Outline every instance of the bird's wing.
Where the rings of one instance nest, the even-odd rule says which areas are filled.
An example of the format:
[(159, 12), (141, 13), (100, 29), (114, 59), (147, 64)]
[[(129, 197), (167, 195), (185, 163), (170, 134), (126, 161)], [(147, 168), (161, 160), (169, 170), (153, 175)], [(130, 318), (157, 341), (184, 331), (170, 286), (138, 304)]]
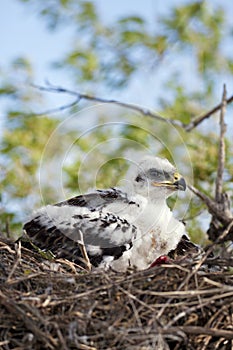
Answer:
[(102, 190), (98, 190), (95, 192), (77, 196), (56, 204), (56, 206), (62, 206), (67, 205), (81, 207), (86, 207), (90, 209), (91, 210), (98, 210), (102, 209), (108, 205), (113, 203), (129, 204), (131, 203), (126, 193), (125, 193), (119, 189), (115, 188), (111, 188), (111, 189)]
[(200, 251), (200, 247), (197, 245), (191, 242), (188, 236), (187, 235), (183, 235), (180, 240), (176, 248), (168, 253), (168, 256), (173, 259), (175, 259), (182, 256), (190, 256), (197, 255)]
[(80, 253), (80, 243), (84, 243), (91, 263), (96, 266), (100, 263), (103, 256), (113, 257), (115, 259), (119, 258), (124, 252), (132, 247), (132, 241), (135, 237), (137, 228), (126, 219), (106, 210), (107, 206), (115, 201), (124, 204), (129, 201), (124, 193), (115, 189), (102, 191), (72, 198), (64, 202), (42, 208), (35, 213), (32, 219), (25, 223), (23, 228), (31, 239), (33, 243), (42, 249), (51, 250), (56, 256), (69, 258), (74, 261), (79, 261)]

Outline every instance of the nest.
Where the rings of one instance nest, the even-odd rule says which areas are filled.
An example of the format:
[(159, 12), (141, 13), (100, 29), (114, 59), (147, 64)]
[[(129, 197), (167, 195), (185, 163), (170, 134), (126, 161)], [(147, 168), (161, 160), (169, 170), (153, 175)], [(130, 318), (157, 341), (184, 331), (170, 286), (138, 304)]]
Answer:
[(47, 260), (40, 254), (1, 238), (0, 243), (0, 269), (1, 273), (0, 310), (0, 347), (5, 350), (46, 349), (79, 349), (88, 350), (139, 349), (144, 350), (159, 349), (193, 349), (198, 350), (211, 349), (233, 349), (233, 276), (232, 271), (233, 259), (229, 257), (209, 259), (206, 254), (196, 261), (180, 261), (175, 264), (169, 263), (140, 272), (130, 271), (119, 273), (111, 271), (98, 271), (86, 272), (68, 260)]

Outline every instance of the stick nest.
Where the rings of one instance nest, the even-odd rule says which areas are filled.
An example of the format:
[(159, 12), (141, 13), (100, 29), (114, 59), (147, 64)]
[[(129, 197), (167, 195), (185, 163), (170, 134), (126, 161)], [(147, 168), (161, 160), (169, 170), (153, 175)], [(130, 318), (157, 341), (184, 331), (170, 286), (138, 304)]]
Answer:
[(1, 281), (0, 298), (0, 348), (5, 350), (54, 349), (112, 350), (137, 349), (145, 350), (154, 349), (186, 349), (202, 350), (207, 349), (233, 349), (233, 261), (232, 257), (205, 259), (194, 261), (180, 261), (175, 264), (169, 263), (142, 272), (128, 271), (124, 274), (111, 271), (97, 271), (87, 272), (82, 270), (76, 265), (66, 260), (46, 260), (40, 254), (24, 248), (5, 239), (0, 238), (0, 277)]

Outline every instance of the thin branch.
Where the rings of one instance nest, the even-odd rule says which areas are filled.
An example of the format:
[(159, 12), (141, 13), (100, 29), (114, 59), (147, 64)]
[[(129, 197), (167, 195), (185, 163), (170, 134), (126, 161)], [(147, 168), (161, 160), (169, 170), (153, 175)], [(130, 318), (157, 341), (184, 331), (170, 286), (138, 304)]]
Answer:
[(215, 242), (218, 242), (220, 237), (222, 237), (221, 231), (225, 232), (225, 228), (230, 226), (227, 233), (224, 237), (231, 233), (227, 238), (231, 240), (233, 236), (232, 225), (231, 225), (233, 218), (230, 208), (230, 202), (228, 194), (223, 192), (223, 177), (225, 165), (225, 141), (224, 139), (226, 131), (226, 125), (224, 119), (226, 111), (227, 102), (226, 93), (227, 95), (225, 83), (223, 87), (222, 101), (220, 111), (220, 133), (219, 140), (218, 159), (218, 163), (217, 174), (215, 184), (216, 184), (215, 191), (215, 199), (212, 199), (193, 187), (189, 186), (190, 189), (207, 205), (208, 209), (212, 216), (209, 228), (207, 232), (210, 239)]
[(81, 230), (79, 230), (80, 237), (80, 241), (79, 239), (78, 244), (82, 255), (83, 257), (83, 262), (84, 262), (86, 266), (88, 271), (91, 271), (92, 267), (92, 266), (89, 259), (86, 249), (85, 242), (84, 244), (83, 234)]
[(216, 202), (221, 202), (222, 200), (223, 186), (223, 175), (225, 164), (225, 143), (224, 138), (226, 131), (226, 125), (224, 121), (224, 119), (226, 111), (226, 97), (227, 93), (226, 90), (226, 86), (224, 83), (223, 90), (222, 101), (221, 105), (220, 114), (220, 134), (219, 149), (218, 162), (218, 166), (216, 182), (216, 187), (215, 198)]
[[(213, 108), (201, 116), (195, 118), (188, 124), (184, 127), (187, 132), (189, 132), (196, 127), (206, 119), (207, 119), (212, 115), (220, 110), (222, 106), (222, 102), (221, 102)], [(233, 94), (230, 98), (226, 99), (226, 104), (230, 104), (233, 100)]]
[(227, 224), (232, 221), (232, 216), (230, 211), (226, 210), (225, 211), (219, 210), (219, 206), (217, 202), (216, 204), (216, 201), (212, 199), (202, 192), (200, 191), (196, 188), (194, 186), (188, 185), (188, 188), (198, 197), (205, 203), (210, 213), (214, 216), (221, 222)]
[(224, 230), (222, 233), (218, 238), (216, 242), (217, 243), (221, 242), (229, 233), (233, 226), (233, 218), (228, 225)]
[[(158, 114), (153, 112), (149, 109), (141, 107), (135, 104), (127, 103), (113, 99), (108, 99), (83, 93), (78, 92), (71, 90), (58, 86), (53, 85), (49, 82), (47, 82), (47, 86), (41, 86), (33, 84), (32, 86), (42, 91), (54, 93), (61, 93), (70, 95), (75, 97), (74, 101), (68, 104), (49, 110), (36, 114), (37, 115), (49, 114), (62, 111), (70, 108), (78, 104), (82, 100), (94, 101), (94, 102), (114, 104), (137, 112), (144, 116), (147, 116), (160, 121), (164, 122), (169, 123), (175, 126), (180, 127), (187, 132), (189, 132), (200, 124), (204, 120), (208, 118), (222, 108), (222, 102), (207, 112), (203, 115), (195, 118), (189, 123), (184, 123), (176, 119), (166, 118)], [(233, 100), (233, 94), (230, 98), (226, 99), (226, 104), (230, 104)]]
[(7, 280), (7, 282), (8, 284), (11, 279), (19, 264), (21, 259), (21, 241), (19, 241), (16, 245), (15, 243), (16, 258), (15, 262), (9, 274)]
[(94, 101), (94, 102), (114, 104), (137, 112), (144, 116), (148, 116), (157, 120), (164, 122), (171, 123), (172, 125), (184, 128), (185, 125), (181, 121), (168, 118), (166, 118), (146, 108), (141, 107), (135, 104), (127, 103), (123, 102), (113, 99), (107, 99), (83, 93), (76, 92), (72, 90), (66, 89), (62, 87), (50, 85), (46, 86), (42, 86), (34, 85), (32, 86), (42, 91), (50, 92), (55, 93), (63, 93), (71, 95), (77, 97), (74, 101), (69, 104), (43, 112), (39, 113), (39, 115), (45, 114), (49, 114), (61, 111), (72, 107), (77, 104), (82, 100)]
[(215, 328), (209, 328), (197, 326), (181, 326), (177, 327), (171, 327), (167, 329), (159, 329), (159, 331), (163, 334), (174, 334), (179, 330), (184, 332), (188, 334), (199, 335), (209, 335), (213, 337), (222, 337), (230, 340), (233, 339), (233, 334), (232, 330), (219, 329)]
[(80, 97), (77, 93), (70, 90), (59, 87), (52, 86), (48, 81), (47, 83), (48, 87), (44, 86), (40, 86), (35, 84), (32, 84), (32, 88), (33, 87), (41, 91), (57, 93), (64, 93), (70, 95), (75, 96), (75, 99), (71, 102), (67, 104), (51, 109), (45, 110), (43, 112), (35, 113), (35, 115), (40, 116), (40, 115), (51, 114), (63, 111), (71, 108), (77, 105), (80, 101)]

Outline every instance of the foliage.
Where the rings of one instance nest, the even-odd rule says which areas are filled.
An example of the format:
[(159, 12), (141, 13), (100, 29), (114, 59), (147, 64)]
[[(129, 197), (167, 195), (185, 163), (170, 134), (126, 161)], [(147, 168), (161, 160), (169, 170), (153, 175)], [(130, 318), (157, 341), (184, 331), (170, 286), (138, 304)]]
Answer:
[[(216, 120), (209, 121), (211, 131), (206, 127), (187, 133), (150, 119), (137, 116), (126, 110), (107, 107), (104, 111), (97, 108), (93, 111), (95, 122), (99, 127), (89, 130), (89, 121), (77, 120), (73, 123), (66, 122), (64, 128), (58, 116), (47, 115), (39, 116), (34, 115), (45, 103), (44, 97), (36, 90), (30, 87), (29, 82), (34, 82), (33, 67), (24, 57), (15, 59), (10, 67), (1, 69), (0, 97), (9, 99), (7, 104), (3, 137), (1, 162), (2, 174), (2, 230), (6, 222), (8, 214), (13, 216), (13, 223), (21, 220), (20, 212), (40, 204), (58, 199), (55, 180), (48, 170), (47, 180), (38, 185), (41, 158), (45, 169), (50, 169), (51, 159), (62, 159), (72, 144), (70, 153), (63, 163), (64, 185), (65, 191), (70, 195), (94, 186), (105, 187), (118, 184), (121, 177), (127, 171), (127, 164), (124, 160), (129, 154), (146, 148), (172, 160), (179, 160), (179, 166), (184, 164), (181, 170), (199, 188), (210, 194), (213, 189), (216, 172), (217, 143)], [(167, 10), (167, 14), (157, 18), (154, 24), (137, 12), (137, 5), (131, 13), (124, 15), (109, 23), (103, 18), (97, 3), (89, 1), (61, 0), (41, 2), (33, 0), (21, 0), (26, 9), (32, 7), (47, 24), (50, 30), (56, 31), (63, 26), (71, 26), (74, 31), (73, 47), (67, 47), (66, 55), (55, 62), (54, 68), (71, 72), (71, 79), (80, 91), (88, 86), (90, 92), (102, 91), (111, 99), (117, 91), (126, 92), (132, 85), (136, 76), (143, 76), (142, 67), (151, 73), (155, 80), (160, 66), (167, 75), (161, 86), (162, 96), (155, 92), (153, 104), (162, 114), (187, 122), (213, 105), (220, 100), (221, 91), (217, 90), (223, 78), (232, 73), (233, 62), (223, 49), (226, 33), (230, 31), (224, 8), (218, 5), (214, 6), (208, 1), (187, 1), (183, 4), (173, 5)], [(190, 206), (191, 220), (188, 229), (193, 234), (202, 231), (202, 222), (197, 215), (204, 210), (201, 202), (194, 200)], [(233, 172), (232, 160), (228, 152), (226, 168), (228, 179)], [(181, 62), (174, 67), (163, 67), (164, 60)], [(181, 140), (189, 152), (190, 160), (182, 148)], [(55, 129), (57, 134), (52, 143), (48, 144)], [(191, 169), (184, 166), (191, 160)], [(132, 95), (132, 101), (137, 102), (137, 96)], [(120, 121), (117, 125), (109, 123), (116, 120)], [(229, 139), (228, 148), (232, 146)], [(93, 169), (99, 170), (97, 175)]]

